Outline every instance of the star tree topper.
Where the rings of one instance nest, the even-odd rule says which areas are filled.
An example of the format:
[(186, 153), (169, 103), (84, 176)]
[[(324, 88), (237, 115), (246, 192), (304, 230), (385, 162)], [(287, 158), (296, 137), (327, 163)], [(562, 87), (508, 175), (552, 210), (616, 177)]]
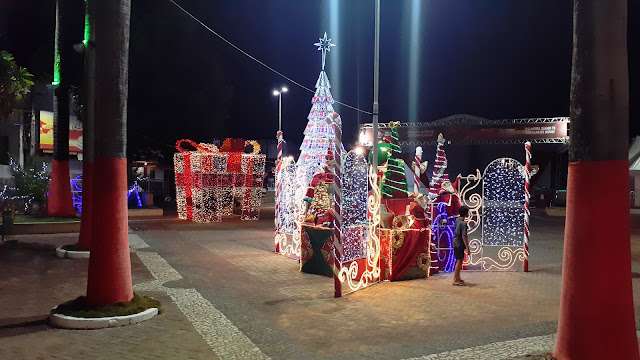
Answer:
[(331, 38), (327, 38), (327, 34), (325, 31), (323, 38), (319, 38), (319, 42), (315, 43), (314, 45), (318, 47), (318, 50), (322, 52), (322, 70), (324, 70), (325, 66), (326, 55), (329, 51), (330, 53), (331, 47), (337, 46), (336, 45), (332, 43), (332, 39)]

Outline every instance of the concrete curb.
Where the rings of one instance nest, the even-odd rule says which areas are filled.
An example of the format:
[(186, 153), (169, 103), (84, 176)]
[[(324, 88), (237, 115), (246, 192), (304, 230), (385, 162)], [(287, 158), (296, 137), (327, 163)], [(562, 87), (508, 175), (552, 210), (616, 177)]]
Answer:
[(78, 233), (80, 230), (80, 221), (57, 222), (14, 223), (11, 235), (43, 234), (73, 233)]
[(90, 251), (72, 251), (63, 249), (64, 244), (60, 246), (56, 248), (56, 256), (60, 258), (79, 259), (86, 259), (90, 258)]
[(151, 308), (136, 314), (120, 316), (97, 318), (81, 318), (63, 315), (61, 314), (49, 314), (49, 323), (53, 326), (65, 329), (99, 329), (124, 326), (135, 324), (155, 317), (158, 313), (158, 308)]
[(549, 207), (544, 209), (547, 216), (558, 217), (562, 217), (566, 216), (566, 208), (564, 207), (552, 207), (554, 208)]

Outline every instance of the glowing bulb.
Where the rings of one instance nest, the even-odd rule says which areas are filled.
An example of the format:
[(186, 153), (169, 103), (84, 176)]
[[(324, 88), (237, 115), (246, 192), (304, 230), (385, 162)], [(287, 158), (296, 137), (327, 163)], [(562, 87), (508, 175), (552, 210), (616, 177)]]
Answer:
[(273, 90), (273, 96), (279, 96), (280, 94), (281, 93), (277, 90)]
[(364, 148), (359, 146), (355, 148), (355, 151), (357, 155), (364, 155), (365, 150), (364, 149)]
[(365, 130), (364, 130), (360, 132), (358, 141), (360, 145), (365, 146), (370, 146), (372, 142), (372, 139), (370, 138)]
[(285, 86), (284, 86), (281, 88), (281, 92), (284, 93), (288, 92), (288, 88)]

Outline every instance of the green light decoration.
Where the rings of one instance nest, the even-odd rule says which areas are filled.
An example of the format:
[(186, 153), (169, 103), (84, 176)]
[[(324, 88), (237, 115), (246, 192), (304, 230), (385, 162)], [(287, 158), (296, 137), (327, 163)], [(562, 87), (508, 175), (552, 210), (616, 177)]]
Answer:
[(60, 56), (57, 48), (56, 51), (54, 58), (54, 65), (53, 80), (52, 85), (56, 86), (60, 85), (61, 78), (60, 73)]
[(52, 85), (56, 86), (60, 85), (61, 81), (61, 61), (59, 45), (60, 28), (59, 15), (59, 11), (60, 11), (58, 2), (56, 2), (56, 13), (55, 24), (54, 47), (54, 59), (53, 80)]
[[(380, 166), (384, 165), (388, 160), (392, 153), (391, 145), (385, 142), (379, 142), (378, 145), (378, 153), (377, 151), (378, 158), (377, 165)], [(373, 162), (373, 152), (369, 152), (369, 162)]]
[(88, 0), (84, 0), (85, 6), (84, 28), (83, 44), (85, 48), (87, 47), (90, 40), (91, 29), (91, 25), (89, 13), (89, 4)]
[(394, 123), (390, 123), (391, 133), (390, 140), (389, 137), (385, 137), (384, 141), (389, 144), (390, 154), (387, 163), (387, 167), (382, 179), (382, 184), (381, 189), (383, 197), (388, 198), (406, 198), (408, 193), (407, 181), (406, 179), (404, 161), (400, 158), (396, 157), (401, 153), (401, 149), (399, 145), (399, 137), (397, 128), (399, 124)]

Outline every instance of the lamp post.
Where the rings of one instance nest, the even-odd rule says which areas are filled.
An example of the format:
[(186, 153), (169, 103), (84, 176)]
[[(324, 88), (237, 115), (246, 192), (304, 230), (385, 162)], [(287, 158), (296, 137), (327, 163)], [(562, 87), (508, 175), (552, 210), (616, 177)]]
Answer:
[(282, 86), (280, 90), (275, 89), (273, 90), (273, 94), (274, 96), (278, 96), (278, 103), (279, 101), (278, 110), (278, 131), (282, 131), (282, 94), (288, 92), (288, 88), (286, 86)]
[(379, 104), (378, 100), (379, 94), (379, 52), (380, 30), (380, 0), (375, 0), (375, 20), (374, 43), (374, 81), (373, 85), (374, 87), (373, 91), (374, 95), (373, 99), (372, 120), (372, 129), (373, 133), (372, 140), (372, 150), (373, 166), (377, 166), (377, 153), (378, 131), (378, 124)]
[[(282, 164), (282, 160), (284, 140), (282, 129), (282, 94), (288, 92), (288, 88), (286, 86), (282, 86), (279, 90), (273, 89), (273, 95), (278, 97), (278, 130), (276, 134), (277, 144), (277, 155), (275, 171), (275, 219), (276, 231), (280, 230), (279, 229), (278, 217), (279, 211), (278, 201), (281, 191), (281, 182), (279, 176)], [(275, 251), (278, 252), (279, 250), (277, 242), (275, 246)]]
[(278, 130), (276, 135), (277, 141), (277, 151), (276, 168), (276, 172), (280, 171), (283, 150), (283, 146), (284, 140), (282, 129), (282, 94), (288, 92), (288, 88), (285, 86), (281, 86), (280, 90), (274, 89), (273, 91), (273, 95), (278, 97)]

